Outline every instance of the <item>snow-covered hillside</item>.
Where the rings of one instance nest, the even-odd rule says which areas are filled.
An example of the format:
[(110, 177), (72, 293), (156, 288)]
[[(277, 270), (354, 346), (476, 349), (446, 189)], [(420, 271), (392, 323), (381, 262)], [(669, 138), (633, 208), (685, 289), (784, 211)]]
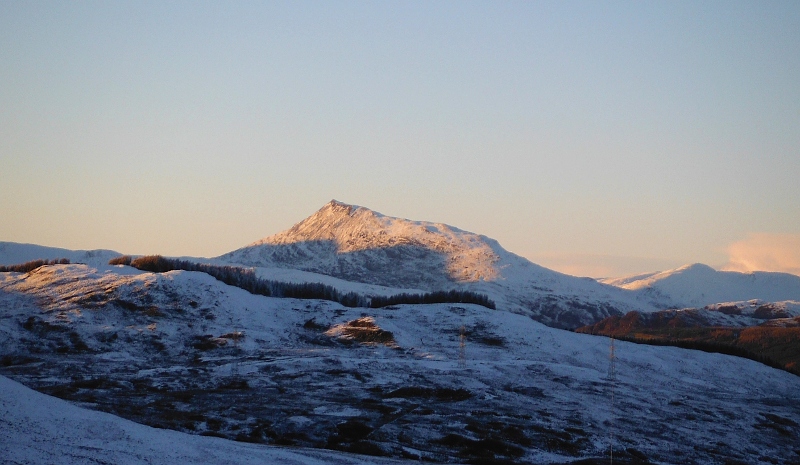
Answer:
[(644, 294), (601, 284), (591, 279), (569, 276), (544, 268), (505, 250), (495, 240), (442, 224), (388, 217), (365, 208), (332, 201), (317, 212), (288, 230), (219, 257), (219, 261), (257, 267), (295, 269), (336, 277), (344, 280), (405, 289), (409, 288), (429, 291), (461, 288), (488, 294), (501, 308), (530, 316), (552, 326), (571, 328), (599, 320), (611, 314), (618, 314), (633, 310), (650, 311), (665, 307)]
[(671, 301), (671, 308), (700, 307), (724, 302), (745, 301), (755, 299), (771, 302), (794, 300), (800, 302), (800, 277), (791, 274), (772, 272), (754, 272), (744, 273), (728, 271), (717, 271), (707, 265), (694, 264), (667, 271), (637, 275), (621, 278), (614, 278), (599, 280), (603, 283), (635, 291), (643, 292), (662, 301)]
[(71, 263), (80, 263), (87, 264), (91, 266), (99, 266), (106, 265), (110, 259), (122, 254), (109, 250), (73, 250), (29, 244), (25, 244), (10, 242), (4, 242), (0, 241), (0, 265), (12, 265), (19, 264), (34, 260), (44, 259), (49, 260), (65, 258), (69, 259)]
[[(152, 426), (254, 442), (335, 449), (445, 462), (562, 463), (607, 456), (612, 427), (615, 460), (647, 459), (654, 463), (790, 463), (798, 458), (795, 445), (800, 438), (800, 378), (748, 360), (674, 348), (616, 343), (616, 378), (609, 377), (609, 340), (550, 328), (521, 315), (472, 305), (403, 305), (381, 309), (345, 308), (333, 302), (271, 298), (253, 295), (196, 272), (143, 273), (123, 266), (98, 269), (83, 265), (54, 265), (26, 273), (0, 273), (0, 374), (47, 393)], [(138, 433), (102, 422), (100, 438), (143, 457), (154, 455), (148, 443), (137, 444)], [(253, 449), (199, 439), (187, 445), (179, 438), (176, 455), (193, 461), (195, 446), (259, 454)], [(87, 457), (104, 448), (89, 439), (65, 450)], [(12, 438), (21, 431), (17, 423), (0, 420), (0, 438)], [(24, 439), (4, 439), (0, 448), (25, 447)], [(36, 444), (42, 457), (58, 449)], [(612, 385), (616, 396), (613, 411), (609, 400)]]

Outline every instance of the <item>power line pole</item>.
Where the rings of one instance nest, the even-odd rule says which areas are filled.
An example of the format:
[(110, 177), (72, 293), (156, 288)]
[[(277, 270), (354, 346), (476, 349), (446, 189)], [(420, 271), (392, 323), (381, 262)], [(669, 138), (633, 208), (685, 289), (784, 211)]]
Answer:
[(231, 365), (231, 378), (238, 380), (240, 371), (239, 370), (239, 338), (238, 331), (234, 329), (233, 337), (232, 337), (234, 344), (234, 357), (233, 361)]
[(610, 439), (609, 444), (610, 464), (613, 465), (613, 454), (614, 432), (615, 408), (615, 395), (616, 373), (616, 365), (615, 342), (613, 335), (610, 341), (610, 352), (609, 356), (610, 362), (609, 370), (610, 400), (610, 424), (609, 433)]
[(238, 328), (238, 322), (234, 323), (232, 316), (231, 318), (231, 325), (234, 330), (232, 334), (232, 338), (234, 345), (234, 349), (233, 360), (231, 366), (231, 379), (237, 380), (240, 378), (239, 361), (240, 354), (239, 347), (240, 338), (242, 335)]
[(466, 354), (465, 350), (466, 346), (466, 330), (463, 324), (460, 329), (459, 342), (460, 340), (459, 368), (466, 368)]

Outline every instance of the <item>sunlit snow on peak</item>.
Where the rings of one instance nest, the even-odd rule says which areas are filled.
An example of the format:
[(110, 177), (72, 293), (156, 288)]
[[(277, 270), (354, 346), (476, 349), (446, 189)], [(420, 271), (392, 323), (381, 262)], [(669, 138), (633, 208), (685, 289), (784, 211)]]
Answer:
[(400, 247), (407, 247), (430, 251), (443, 256), (449, 277), (457, 282), (494, 281), (500, 277), (500, 271), (496, 264), (500, 258), (483, 236), (461, 230), (445, 224), (410, 220), (386, 216), (369, 209), (332, 200), (317, 212), (286, 231), (255, 242), (250, 246), (271, 245), (285, 245), (312, 242), (326, 242), (334, 244), (337, 253), (342, 254), (379, 249), (390, 249)]

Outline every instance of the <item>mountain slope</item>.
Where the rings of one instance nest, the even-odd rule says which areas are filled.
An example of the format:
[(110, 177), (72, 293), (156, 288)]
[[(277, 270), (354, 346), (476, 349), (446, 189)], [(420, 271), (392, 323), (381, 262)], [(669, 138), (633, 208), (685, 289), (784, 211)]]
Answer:
[(217, 258), (221, 261), (265, 268), (290, 268), (328, 275), (345, 280), (399, 288), (414, 288), (429, 291), (462, 288), (487, 294), (505, 309), (525, 314), (553, 326), (571, 328), (597, 321), (607, 316), (633, 310), (648, 311), (660, 308), (657, 302), (638, 293), (605, 285), (590, 279), (572, 277), (544, 268), (505, 250), (495, 240), (442, 224), (388, 217), (363, 207), (348, 205), (334, 200), (306, 219), (286, 231), (263, 239)]
[(482, 280), (496, 280), (499, 274), (496, 264), (498, 259), (487, 238), (440, 224), (417, 222), (388, 217), (364, 208), (331, 201), (316, 213), (284, 232), (268, 237), (219, 258), (242, 263), (266, 265), (277, 264), (338, 276), (349, 280), (401, 287), (423, 287), (450, 285), (454, 282), (474, 282)]
[(792, 300), (800, 300), (800, 277), (791, 274), (771, 272), (752, 272), (746, 273), (723, 271), (717, 271), (710, 267), (701, 264), (685, 265), (677, 269), (622, 278), (602, 279), (600, 282), (625, 289), (644, 292), (650, 295), (670, 300), (673, 308), (698, 307), (724, 302), (743, 301), (756, 299), (772, 302)]

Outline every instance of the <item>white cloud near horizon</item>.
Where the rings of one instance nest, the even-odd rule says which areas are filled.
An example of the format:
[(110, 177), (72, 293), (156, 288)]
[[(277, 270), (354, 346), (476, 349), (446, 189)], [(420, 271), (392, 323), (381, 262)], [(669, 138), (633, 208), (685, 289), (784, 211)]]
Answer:
[(753, 271), (767, 271), (791, 273), (800, 276), (800, 234), (749, 233), (745, 239), (730, 244), (727, 249), (729, 261), (721, 270), (746, 272)]

